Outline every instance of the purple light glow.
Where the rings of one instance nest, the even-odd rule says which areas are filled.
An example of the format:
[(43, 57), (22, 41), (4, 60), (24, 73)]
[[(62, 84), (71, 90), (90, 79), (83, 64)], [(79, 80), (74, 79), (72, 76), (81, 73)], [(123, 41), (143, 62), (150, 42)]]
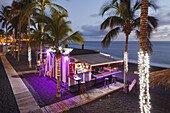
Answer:
[(67, 60), (68, 62), (69, 57), (68, 59), (68, 56), (63, 56), (64, 58), (65, 63)]
[(46, 51), (48, 57), (50, 55), (49, 51)]

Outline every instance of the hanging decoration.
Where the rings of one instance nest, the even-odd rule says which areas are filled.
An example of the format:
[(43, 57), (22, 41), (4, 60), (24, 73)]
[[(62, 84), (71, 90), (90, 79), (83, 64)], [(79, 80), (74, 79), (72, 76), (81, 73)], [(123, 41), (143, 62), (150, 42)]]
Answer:
[(140, 107), (141, 113), (150, 113), (151, 106), (150, 103), (149, 85), (149, 75), (150, 61), (149, 56), (147, 52), (146, 51), (144, 55), (143, 51), (140, 51), (138, 54), (138, 58), (139, 56), (138, 60), (139, 74), (140, 93), (139, 98), (140, 102), (138, 103), (140, 103)]
[(128, 53), (126, 52), (124, 52), (124, 64), (125, 68), (124, 66), (126, 72), (128, 72)]

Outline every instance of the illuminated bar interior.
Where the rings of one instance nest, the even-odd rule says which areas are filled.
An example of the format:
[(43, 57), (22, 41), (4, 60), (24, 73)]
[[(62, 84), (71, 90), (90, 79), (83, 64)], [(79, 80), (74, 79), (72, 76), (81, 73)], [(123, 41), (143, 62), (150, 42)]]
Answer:
[[(61, 81), (69, 86), (75, 85), (82, 81), (87, 82), (92, 80), (92, 78), (101, 78), (109, 76), (115, 73), (119, 72), (117, 65), (122, 65), (123, 63), (123, 61), (121, 60), (117, 60), (110, 57), (109, 55), (98, 52), (100, 51), (92, 50), (85, 50), (79, 49), (65, 48), (64, 53), (61, 58), (60, 67), (60, 75)], [(49, 50), (47, 50), (47, 59), (45, 67), (45, 73), (48, 77), (52, 78), (57, 79), (57, 64), (55, 56), (55, 51)]]

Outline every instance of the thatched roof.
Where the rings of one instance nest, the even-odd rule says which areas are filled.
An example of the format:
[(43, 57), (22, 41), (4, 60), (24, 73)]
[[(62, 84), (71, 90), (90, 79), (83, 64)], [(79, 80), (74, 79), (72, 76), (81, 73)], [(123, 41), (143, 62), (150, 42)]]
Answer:
[(162, 85), (160, 84), (167, 86), (165, 87), (170, 88), (170, 69), (166, 69), (164, 70), (158, 71), (150, 73), (150, 78), (151, 86), (156, 87), (154, 86)]

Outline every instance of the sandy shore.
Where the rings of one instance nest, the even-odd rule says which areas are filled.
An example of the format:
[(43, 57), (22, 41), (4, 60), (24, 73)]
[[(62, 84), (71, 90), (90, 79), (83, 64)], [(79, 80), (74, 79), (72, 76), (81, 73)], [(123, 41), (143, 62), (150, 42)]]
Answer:
[[(102, 98), (89, 103), (79, 107), (71, 109), (71, 110), (65, 112), (70, 113), (138, 113), (140, 112), (139, 107), (139, 91), (136, 93), (133, 92), (133, 91), (127, 94), (126, 94), (121, 90), (119, 90), (107, 96), (103, 97)], [(165, 90), (165, 87), (163, 86), (159, 86), (155, 88), (150, 88), (151, 102), (152, 107), (151, 112), (154, 113), (169, 113), (170, 109), (170, 89)], [(15, 71), (20, 71), (31, 70), (28, 68), (27, 55), (25, 55), (21, 56), (21, 61), (19, 62), (15, 61), (11, 56), (7, 54), (6, 56), (7, 58), (15, 69), (17, 70)], [(139, 70), (136, 68), (138, 68), (137, 64), (135, 64), (129, 63), (129, 73), (128, 80), (131, 81), (135, 78), (138, 79), (138, 75), (132, 74), (133, 72)], [(161, 70), (166, 68), (151, 66), (150, 71), (151, 72)], [(123, 66), (119, 66), (119, 70), (123, 70)], [(33, 62), (33, 65), (35, 65), (35, 62)], [(124, 76), (120, 76), (121, 79)], [(35, 61), (34, 57), (33, 60), (34, 61)]]

